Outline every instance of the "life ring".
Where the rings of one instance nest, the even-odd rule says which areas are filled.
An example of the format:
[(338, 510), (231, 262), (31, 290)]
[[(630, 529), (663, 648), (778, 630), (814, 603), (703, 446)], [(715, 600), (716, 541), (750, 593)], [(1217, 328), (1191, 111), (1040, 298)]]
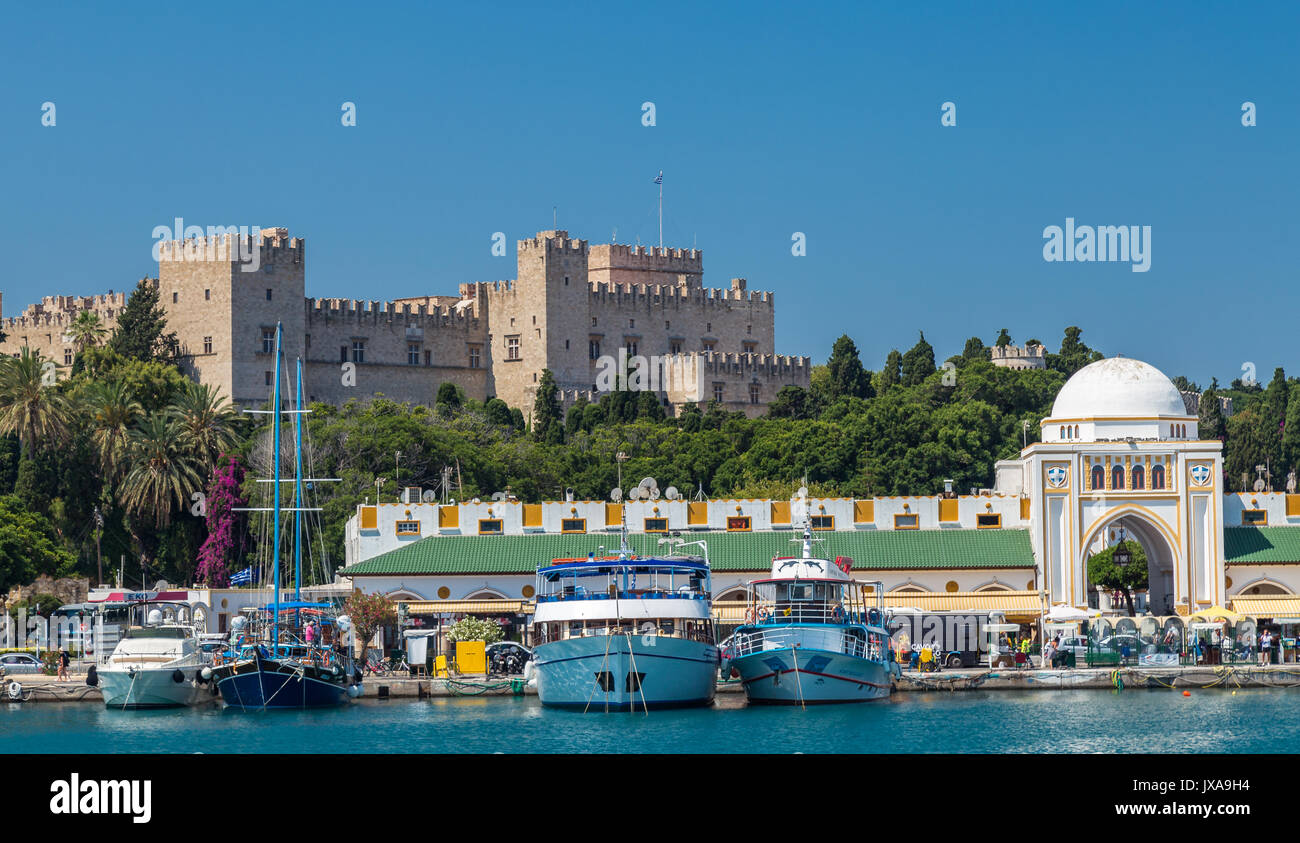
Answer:
[(766, 608), (758, 609), (757, 616), (757, 621), (761, 623), (765, 622), (769, 616), (768, 610)]
[(8, 696), (10, 700), (21, 700), (23, 690), (21, 684), (17, 682), (11, 682), (8, 687)]
[(844, 613), (842, 607), (837, 605), (834, 608), (831, 615), (833, 622), (838, 623), (842, 623), (844, 619)]
[(746, 610), (745, 615), (745, 624), (752, 624), (755, 619), (755, 611), (751, 608)]

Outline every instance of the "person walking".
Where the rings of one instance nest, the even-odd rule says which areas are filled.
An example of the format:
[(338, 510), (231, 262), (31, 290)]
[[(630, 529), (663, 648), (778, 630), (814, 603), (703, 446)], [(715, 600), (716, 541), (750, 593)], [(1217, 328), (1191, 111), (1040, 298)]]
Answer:
[(58, 668), (57, 681), (69, 681), (70, 679), (68, 672), (68, 668), (70, 661), (69, 655), (64, 647), (60, 647), (58, 658)]

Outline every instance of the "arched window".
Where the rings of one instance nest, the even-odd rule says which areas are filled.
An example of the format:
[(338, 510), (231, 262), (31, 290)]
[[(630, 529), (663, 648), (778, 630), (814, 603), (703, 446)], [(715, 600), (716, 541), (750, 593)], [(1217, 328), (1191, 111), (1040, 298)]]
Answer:
[(1117, 464), (1112, 467), (1111, 487), (1116, 490), (1125, 488), (1125, 472), (1122, 464)]
[(1165, 470), (1163, 464), (1158, 463), (1152, 467), (1151, 481), (1153, 489), (1163, 490), (1165, 487)]
[(1104, 490), (1104, 469), (1102, 465), (1097, 464), (1092, 467), (1091, 474), (1091, 490)]
[(1079, 429), (1078, 424), (1074, 426), (1073, 434), (1073, 438), (1077, 439), (1079, 436)]
[(1064, 439), (1066, 438), (1065, 427), (1061, 426), (1059, 429), (1059, 438)]
[(1145, 489), (1145, 473), (1143, 465), (1137, 465), (1132, 468), (1131, 477), (1132, 488), (1138, 490)]

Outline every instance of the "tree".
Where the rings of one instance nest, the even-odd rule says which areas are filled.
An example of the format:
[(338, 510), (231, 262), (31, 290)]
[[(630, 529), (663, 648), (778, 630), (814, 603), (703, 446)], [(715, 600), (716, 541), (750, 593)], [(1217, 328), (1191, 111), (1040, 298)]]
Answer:
[(553, 374), (549, 368), (544, 368), (541, 373), (533, 409), (533, 436), (537, 441), (552, 444), (563, 443), (563, 418), (559, 395), (559, 390)]
[(1291, 383), (1281, 444), (1281, 463), (1278, 474), (1284, 469), (1300, 471), (1300, 383)]
[(1066, 327), (1059, 354), (1047, 354), (1047, 367), (1064, 374), (1068, 377), (1085, 366), (1102, 358), (1102, 354), (1091, 349), (1080, 340), (1082, 329), (1076, 326)]
[(383, 594), (368, 594), (355, 590), (345, 602), (344, 611), (350, 619), (361, 644), (361, 651), (358, 658), (364, 664), (370, 642), (382, 627), (396, 622), (396, 608)]
[(902, 383), (906, 386), (914, 386), (923, 383), (927, 377), (936, 372), (934, 349), (925, 339), (922, 331), (918, 343), (902, 356), (900, 371)]
[(1007, 329), (1005, 328), (1001, 328), (995, 342), (995, 346), (999, 348), (1005, 347), (1012, 344), (1012, 339)]
[(1218, 439), (1222, 442), (1226, 436), (1226, 426), (1219, 398), (1217, 378), (1215, 378), (1208, 389), (1202, 394), (1199, 405), (1198, 434), (1202, 439)]
[(180, 358), (179, 342), (174, 332), (170, 333), (165, 332), (166, 324), (165, 312), (161, 305), (156, 279), (141, 279), (120, 312), (116, 328), (109, 341), (108, 348), (124, 357), (144, 362), (155, 361), (174, 366)]
[(807, 391), (800, 387), (792, 385), (788, 385), (781, 388), (775, 398), (768, 407), (768, 416), (772, 418), (803, 419), (809, 418), (808, 410), (809, 398)]
[(500, 398), (493, 397), (488, 400), (484, 406), (484, 410), (487, 421), (491, 424), (509, 428), (513, 426), (510, 407)]
[(232, 449), (238, 440), (236, 429), (240, 416), (213, 386), (186, 381), (169, 412), (181, 444), (195, 459), (197, 469), (203, 476), (209, 473), (219, 455)]
[(893, 349), (888, 354), (883, 368), (880, 374), (882, 392), (890, 387), (898, 385), (901, 381), (902, 355), (897, 349)]
[(18, 437), (22, 451), (30, 458), (37, 446), (55, 447), (67, 441), (69, 433), (70, 412), (66, 398), (53, 383), (47, 383), (47, 371), (53, 374), (53, 364), (24, 347), (18, 358), (0, 358), (0, 435), (13, 434)]
[(842, 396), (869, 398), (871, 394), (871, 385), (869, 376), (862, 366), (857, 348), (849, 336), (843, 335), (834, 342), (827, 365), (829, 376), (829, 398), (833, 399)]
[(73, 319), (67, 333), (78, 354), (82, 353), (88, 348), (100, 345), (109, 332), (104, 326), (98, 313), (90, 310), (80, 310)]
[(0, 499), (0, 592), (6, 592), (14, 586), (29, 583), (42, 574), (56, 576), (68, 574), (75, 562), (74, 558), (61, 544), (52, 523), (43, 514), (31, 510), (16, 495), (2, 495)]
[(963, 361), (982, 360), (987, 360), (990, 356), (989, 352), (979, 337), (971, 337), (966, 342), (962, 355)]
[(121, 474), (126, 463), (130, 445), (130, 432), (143, 415), (143, 409), (122, 380), (116, 380), (105, 383), (91, 383), (84, 403), (90, 418), (91, 439), (101, 475), (111, 486)]
[(1131, 551), (1131, 561), (1123, 567), (1116, 565), (1113, 558), (1116, 547), (1111, 547), (1093, 555), (1087, 562), (1087, 573), (1089, 582), (1102, 589), (1123, 591), (1129, 617), (1135, 614), (1133, 595), (1136, 590), (1148, 589), (1148, 566), (1146, 554), (1140, 543), (1126, 539), (1124, 543), (1127, 550)]
[(130, 453), (131, 465), (121, 485), (119, 499), (128, 514), (141, 521), (151, 520), (155, 528), (166, 528), (171, 522), (173, 507), (183, 507), (192, 493), (200, 488), (201, 481), (196, 470), (197, 460), (182, 447), (179, 428), (163, 414), (155, 414), (146, 418), (130, 435)]
[(1267, 464), (1271, 447), (1275, 444), (1275, 431), (1260, 407), (1252, 407), (1234, 414), (1227, 422), (1227, 451), (1224, 462), (1230, 488), (1242, 482), (1244, 491), (1250, 489), (1256, 476), (1256, 466)]
[(1184, 376), (1178, 375), (1172, 379), (1173, 386), (1181, 392), (1193, 392), (1198, 393), (1202, 392), (1199, 385), (1191, 381)]
[(571, 437), (583, 429), (584, 413), (589, 404), (585, 395), (579, 394), (572, 405), (567, 412), (565, 422), (565, 431), (566, 437)]
[(490, 620), (469, 616), (457, 621), (449, 628), (446, 637), (449, 642), (474, 641), (482, 641), (489, 644), (502, 640), (504, 635), (499, 624)]
[(1268, 443), (1267, 452), (1273, 462), (1281, 457), (1281, 443), (1287, 408), (1289, 388), (1283, 368), (1278, 367), (1264, 393), (1262, 409), (1262, 414)]
[(451, 382), (443, 382), (438, 388), (435, 399), (435, 407), (444, 408), (443, 415), (462, 409), (463, 401), (463, 391), (455, 384)]
[(246, 535), (240, 515), (234, 510), (249, 505), (241, 490), (245, 477), (244, 467), (235, 456), (223, 454), (213, 469), (206, 495), (206, 518), (207, 536), (200, 548), (198, 556), (197, 575), (199, 581), (214, 587), (226, 587), (233, 567), (246, 550)]

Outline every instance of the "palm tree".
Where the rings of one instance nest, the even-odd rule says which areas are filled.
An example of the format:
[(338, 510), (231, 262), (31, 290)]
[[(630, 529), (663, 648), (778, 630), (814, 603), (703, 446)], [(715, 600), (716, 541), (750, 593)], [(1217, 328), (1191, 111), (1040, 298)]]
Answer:
[(43, 361), (39, 354), (23, 348), (18, 358), (0, 358), (0, 435), (17, 434), (23, 453), (30, 457), (38, 444), (52, 447), (66, 442), (69, 437), (70, 413), (66, 396), (59, 392), (54, 378), (55, 372), (53, 361)]
[(181, 444), (196, 459), (203, 474), (209, 473), (217, 458), (232, 448), (239, 441), (235, 428), (239, 415), (213, 386), (187, 381), (183, 390), (174, 399), (168, 411), (177, 428)]
[(176, 424), (163, 413), (156, 413), (145, 418), (130, 434), (130, 466), (119, 489), (119, 500), (128, 514), (141, 521), (151, 516), (155, 527), (160, 530), (170, 526), (173, 506), (183, 506), (193, 492), (202, 488), (196, 460), (181, 443), (181, 434)]
[(66, 337), (75, 347), (79, 354), (89, 347), (98, 346), (109, 333), (107, 329), (103, 324), (98, 313), (90, 310), (80, 310), (72, 321), (67, 332)]
[(111, 485), (121, 475), (130, 452), (131, 442), (131, 431), (144, 414), (141, 404), (136, 400), (131, 391), (122, 381), (94, 384), (89, 391), (87, 403), (91, 421), (91, 438), (94, 445), (104, 479)]

